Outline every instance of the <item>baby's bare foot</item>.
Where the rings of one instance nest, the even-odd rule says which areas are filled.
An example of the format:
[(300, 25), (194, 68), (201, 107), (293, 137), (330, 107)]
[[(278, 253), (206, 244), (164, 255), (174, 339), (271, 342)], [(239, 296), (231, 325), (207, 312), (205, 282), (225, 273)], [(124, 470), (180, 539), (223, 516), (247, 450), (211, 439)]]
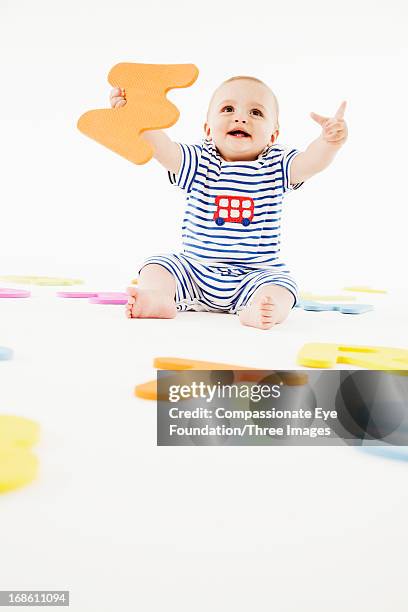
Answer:
[(240, 321), (243, 325), (250, 326), (262, 329), (269, 329), (279, 321), (280, 313), (279, 308), (273, 298), (269, 296), (264, 296), (249, 305), (239, 313), (239, 317)]
[(177, 312), (174, 300), (167, 295), (155, 290), (144, 290), (133, 287), (129, 287), (127, 291), (129, 295), (128, 302), (126, 306), (126, 316), (129, 318), (174, 318)]

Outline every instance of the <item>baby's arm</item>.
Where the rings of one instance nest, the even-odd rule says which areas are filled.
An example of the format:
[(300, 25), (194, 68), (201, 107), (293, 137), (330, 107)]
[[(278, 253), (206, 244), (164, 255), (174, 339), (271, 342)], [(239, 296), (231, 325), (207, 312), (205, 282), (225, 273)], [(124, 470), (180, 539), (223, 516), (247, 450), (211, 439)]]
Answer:
[(295, 157), (291, 165), (290, 176), (290, 180), (291, 184), (301, 183), (315, 174), (325, 169), (333, 160), (338, 151), (347, 139), (347, 126), (343, 118), (346, 105), (344, 101), (340, 106), (333, 118), (325, 117), (311, 113), (313, 119), (322, 126), (322, 132), (320, 136), (308, 146), (306, 150)]
[[(154, 158), (166, 168), (170, 173), (178, 174), (181, 162), (181, 154), (180, 147), (168, 137), (166, 133), (160, 130), (146, 130), (143, 134), (143, 138), (150, 143), (154, 150)], [(112, 108), (120, 108), (126, 104), (126, 100), (122, 90), (118, 88), (111, 90), (110, 101)]]

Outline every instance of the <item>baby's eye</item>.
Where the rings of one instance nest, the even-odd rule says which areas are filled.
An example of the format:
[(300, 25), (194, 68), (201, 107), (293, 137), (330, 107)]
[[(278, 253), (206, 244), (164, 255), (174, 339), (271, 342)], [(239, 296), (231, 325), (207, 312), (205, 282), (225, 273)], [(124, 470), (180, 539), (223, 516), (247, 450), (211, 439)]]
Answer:
[(225, 112), (229, 113), (234, 111), (233, 107), (230, 105), (226, 105), (228, 106), (223, 107), (221, 112)]
[(260, 110), (255, 108), (256, 109), (252, 109), (251, 112), (253, 114), (256, 116), (261, 116), (262, 118), (263, 114)]

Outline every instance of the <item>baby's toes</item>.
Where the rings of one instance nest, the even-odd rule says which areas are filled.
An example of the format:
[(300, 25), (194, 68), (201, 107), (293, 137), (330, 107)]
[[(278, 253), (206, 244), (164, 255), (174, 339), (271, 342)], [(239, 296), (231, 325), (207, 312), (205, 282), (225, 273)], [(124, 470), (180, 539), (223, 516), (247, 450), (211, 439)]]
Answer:
[(263, 314), (261, 317), (261, 324), (263, 329), (268, 329), (273, 326), (274, 322), (274, 317), (268, 314), (268, 315)]
[(270, 314), (273, 312), (275, 305), (272, 298), (268, 296), (266, 296), (262, 299), (260, 307), (262, 313), (266, 314)]
[(136, 300), (134, 304), (131, 305), (131, 316), (134, 318), (138, 318), (141, 316), (142, 312), (142, 305), (140, 300)]
[(127, 287), (126, 291), (130, 297), (134, 299), (137, 295), (137, 289), (134, 287)]

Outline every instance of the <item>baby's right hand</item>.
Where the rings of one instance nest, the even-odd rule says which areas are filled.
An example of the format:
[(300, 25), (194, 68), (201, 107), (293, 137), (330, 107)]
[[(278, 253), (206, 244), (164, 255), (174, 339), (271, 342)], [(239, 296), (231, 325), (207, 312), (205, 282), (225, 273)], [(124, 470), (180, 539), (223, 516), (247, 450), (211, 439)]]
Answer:
[(111, 90), (110, 97), (111, 108), (119, 108), (125, 105), (127, 101), (126, 101), (124, 89), (116, 88)]

